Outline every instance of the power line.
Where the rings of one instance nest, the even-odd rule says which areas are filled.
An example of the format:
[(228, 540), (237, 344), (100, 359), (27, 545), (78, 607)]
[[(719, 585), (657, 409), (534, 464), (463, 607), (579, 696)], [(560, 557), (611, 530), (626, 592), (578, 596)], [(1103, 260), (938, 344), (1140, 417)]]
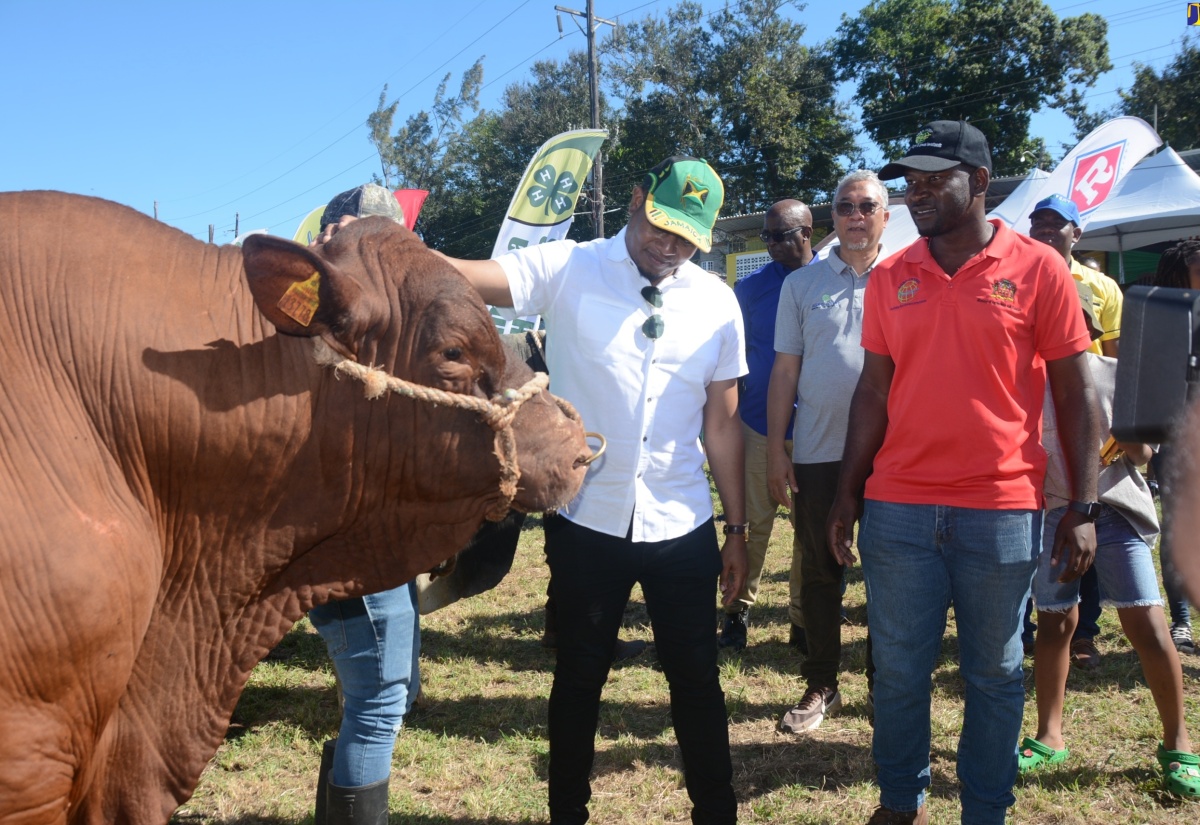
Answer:
[[(323, 153), (358, 131), (365, 124), (365, 120), (354, 125), (354, 127), (320, 150), (314, 153), (285, 172), (233, 200), (209, 210), (177, 219), (181, 221), (186, 220), (233, 205), (243, 198), (258, 192), (275, 183), (314, 160)], [(555, 39), (535, 51), (528, 57), (507, 69), (480, 88), (487, 88), (495, 84), (552, 47), (559, 41)], [(457, 52), (446, 59), (439, 67), (428, 74), (420, 81), (399, 95), (394, 99), (399, 100), (412, 92), (426, 80), (431, 77), (484, 37), (486, 35), (480, 35)], [(1118, 12), (1104, 18), (1110, 22), (1134, 15), (1144, 18), (1148, 12), (1153, 12), (1175, 6), (1170, 2), (1164, 2), (1126, 12)], [(306, 194), (323, 185), (319, 183), (317, 186), (311, 187), (300, 193), (277, 203), (273, 206), (255, 213), (255, 216), (265, 214)], [(1004, 47), (985, 47), (961, 53), (962, 56), (977, 55), (985, 55), (997, 51)], [(618, 18), (658, 4), (659, 0), (652, 0), (652, 2), (643, 3), (617, 15)], [(986, 94), (994, 94), (1006, 87), (996, 87), (989, 90), (984, 90), (973, 95), (971, 99), (985, 98)], [(528, 4), (529, 0), (524, 1), (500, 18), (500, 23), (509, 18), (521, 8)], [(1122, 55), (1121, 58), (1167, 48), (1175, 43), (1131, 53), (1131, 55)], [(709, 19), (726, 11), (722, 8), (717, 8), (705, 14), (703, 19)], [(1087, 3), (1080, 3), (1058, 10), (1061, 17), (1069, 9), (1091, 5)], [(1088, 93), (1085, 97), (1094, 97), (1114, 93), (1116, 89), (1108, 91)], [(454, 27), (452, 26), (432, 41), (428, 41), (430, 45), (443, 38)], [(796, 92), (813, 91), (823, 88), (825, 84), (817, 84), (806, 90), (801, 89)], [(356, 168), (372, 159), (373, 155), (348, 168)], [(249, 172), (234, 180), (241, 180), (253, 172)], [(898, 112), (890, 112), (888, 117), (894, 117)], [(482, 2), (475, 6), (476, 10), (482, 6)], [(400, 71), (399, 69), (393, 75), (389, 75), (389, 79)], [(881, 118), (872, 122), (881, 122)], [(817, 51), (819, 47), (811, 50)], [(927, 106), (937, 104), (925, 104)], [(1009, 84), (1015, 86), (1020, 84)], [(571, 35), (576, 34), (572, 31)], [(948, 101), (940, 101), (944, 103)]]
[[(365, 93), (349, 103), (318, 127), (269, 159), (231, 180), (200, 193), (173, 198), (165, 203), (173, 203), (196, 198), (224, 188), (243, 179), (268, 166), (308, 141), (365, 99), (369, 95)], [(412, 64), (422, 55), (457, 27), (452, 23), (441, 34), (426, 41), (424, 48), (409, 55), (408, 60), (384, 79), (385, 84), (393, 77)], [(360, 126), (365, 124), (365, 120), (355, 126), (354, 130), (338, 138), (324, 148), (331, 148), (356, 130)], [(481, 0), (468, 14), (472, 14), (489, 0)], [(225, 204), (207, 211), (215, 211), (231, 204)], [(207, 213), (202, 212), (189, 217), (196, 217)], [(522, 5), (527, 4), (531, 0), (526, 0)], [(179, 218), (184, 221), (189, 218)], [(300, 167), (293, 167), (292, 171)]]
[[(176, 220), (183, 221), (202, 216), (226, 208), (276, 182), (299, 169), (353, 134), (368, 123), (365, 118), (348, 131), (305, 159), (266, 183), (234, 198), (228, 202)], [(529, 4), (533, 0), (524, 0), (503, 15), (487, 30), (454, 54), (448, 57), (427, 75), (408, 89), (396, 96), (394, 100), (398, 100), (417, 89), (424, 82), (435, 75), (473, 45), (489, 35), (494, 28), (510, 18), (523, 7)], [(427, 43), (426, 48), (411, 57), (398, 69), (386, 78), (385, 82), (393, 77), (417, 59), (417, 57), (455, 28), (457, 24), (452, 24), (440, 35)], [(285, 154), (289, 149), (259, 167), (262, 168)], [(263, 214), (289, 201), (283, 202), (258, 213)], [(472, 12), (483, 6), (486, 0), (482, 0), (472, 10)], [(240, 180), (252, 173), (246, 173), (234, 180)], [(188, 196), (184, 198), (177, 198), (173, 201), (188, 199), (196, 196)], [(304, 141), (293, 144), (293, 149)], [(348, 110), (349, 105), (341, 111)], [(335, 117), (326, 123), (334, 121)], [(316, 134), (320, 129), (310, 134)]]
[[(265, 184), (239, 196), (224, 204), (187, 216), (173, 220), (182, 221), (205, 215), (226, 208), (276, 182), (289, 174), (298, 170), (326, 151), (356, 132), (367, 123), (365, 119), (348, 131), (320, 150)], [(511, 17), (532, 0), (525, 0), (497, 20), (489, 29), (442, 62), (439, 66), (411, 87), (398, 95), (393, 100), (401, 99), (415, 90), (423, 83), (484, 37), (490, 34), (495, 27)], [(201, 194), (219, 190), (232, 183), (245, 178), (272, 163), (306, 141), (350, 108), (353, 103), (343, 108), (342, 112), (332, 118), (322, 126), (271, 159), (227, 183)], [(486, 89), (551, 48), (563, 38), (552, 40), (481, 87)], [(438, 36), (428, 41), (425, 48), (410, 57), (408, 61), (384, 80), (385, 83), (413, 62), (422, 54), (456, 28), (457, 24), (452, 24)], [(658, 4), (662, 0), (651, 0), (622, 13), (627, 14)], [(264, 214), (296, 198), (293, 197), (256, 214)], [(169, 203), (192, 199), (201, 195), (190, 195), (163, 202)], [(487, 0), (482, 0), (468, 13), (467, 17), (484, 5)], [(221, 230), (226, 230), (230, 224), (226, 224)], [(366, 95), (359, 97), (360, 102)], [(571, 32), (568, 37), (575, 35)], [(718, 12), (714, 11), (709, 16)]]

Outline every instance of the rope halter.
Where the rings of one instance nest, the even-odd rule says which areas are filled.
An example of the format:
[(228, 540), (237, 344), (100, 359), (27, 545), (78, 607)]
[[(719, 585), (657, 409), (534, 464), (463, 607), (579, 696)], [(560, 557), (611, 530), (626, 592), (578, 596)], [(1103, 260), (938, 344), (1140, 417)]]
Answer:
[[(348, 375), (364, 383), (364, 394), (367, 399), (380, 398), (389, 392), (438, 406), (445, 406), (475, 412), (495, 432), (495, 451), (500, 463), (499, 485), (501, 498), (486, 514), (487, 520), (500, 521), (506, 516), (516, 495), (520, 472), (512, 423), (521, 405), (547, 388), (550, 377), (544, 373), (537, 373), (519, 389), (508, 389), (490, 399), (450, 392), (405, 381), (389, 374), (380, 368), (364, 365), (341, 356), (319, 337), (314, 337), (314, 359), (319, 366), (333, 366), (336, 375)], [(562, 412), (573, 421), (581, 424), (581, 417), (567, 401), (554, 397)], [(603, 452), (602, 448), (582, 463), (589, 464)]]

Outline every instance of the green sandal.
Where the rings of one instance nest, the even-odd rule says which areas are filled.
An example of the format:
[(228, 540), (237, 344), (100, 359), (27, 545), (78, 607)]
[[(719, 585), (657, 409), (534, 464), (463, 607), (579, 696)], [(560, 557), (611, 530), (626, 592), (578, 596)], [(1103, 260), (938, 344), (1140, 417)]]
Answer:
[(1057, 750), (1050, 747), (1033, 738), (1025, 737), (1022, 742), (1018, 755), (1018, 765), (1020, 774), (1036, 770), (1043, 767), (1061, 764), (1069, 757), (1070, 751), (1066, 748)]
[(1187, 751), (1166, 750), (1161, 741), (1156, 752), (1157, 759), (1163, 771), (1165, 790), (1186, 799), (1200, 799), (1200, 757)]

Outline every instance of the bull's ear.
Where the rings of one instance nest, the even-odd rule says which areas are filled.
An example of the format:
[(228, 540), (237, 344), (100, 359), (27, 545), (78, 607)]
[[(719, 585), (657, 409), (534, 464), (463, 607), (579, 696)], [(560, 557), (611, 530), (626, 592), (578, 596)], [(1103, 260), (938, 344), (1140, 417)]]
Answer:
[(246, 278), (259, 311), (282, 333), (309, 337), (319, 335), (344, 355), (353, 356), (357, 347), (346, 335), (352, 328), (353, 309), (361, 299), (362, 289), (356, 280), (340, 271), (306, 247), (285, 239), (263, 234), (248, 236), (242, 246)]

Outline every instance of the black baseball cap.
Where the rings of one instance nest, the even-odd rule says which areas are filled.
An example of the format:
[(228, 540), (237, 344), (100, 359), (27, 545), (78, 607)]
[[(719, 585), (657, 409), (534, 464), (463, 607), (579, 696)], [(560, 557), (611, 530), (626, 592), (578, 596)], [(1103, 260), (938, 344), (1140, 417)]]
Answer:
[(978, 129), (964, 121), (937, 120), (926, 125), (916, 134), (905, 156), (886, 165), (879, 173), (880, 180), (891, 180), (904, 176), (908, 170), (927, 172), (943, 171), (961, 164), (974, 168), (984, 167), (992, 172), (992, 161), (987, 139)]

